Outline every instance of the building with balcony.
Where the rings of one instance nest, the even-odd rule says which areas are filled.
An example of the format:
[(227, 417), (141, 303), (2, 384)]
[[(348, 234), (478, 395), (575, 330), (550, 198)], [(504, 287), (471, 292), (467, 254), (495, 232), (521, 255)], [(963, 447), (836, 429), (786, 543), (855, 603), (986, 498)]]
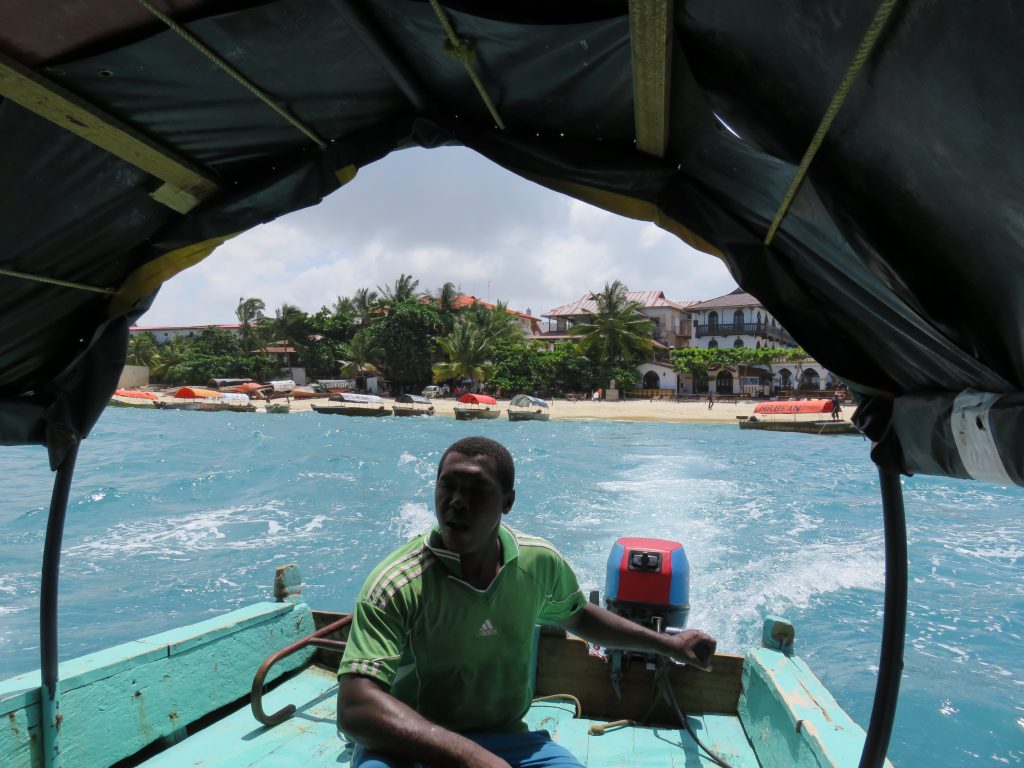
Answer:
[[(654, 322), (653, 338), (656, 350), (665, 350), (690, 346), (691, 332), (689, 306), (698, 302), (680, 303), (667, 299), (663, 291), (629, 291), (626, 295), (628, 300), (637, 303), (639, 312)], [(596, 302), (588, 292), (576, 301), (553, 309), (543, 315), (549, 322), (549, 329), (536, 337), (552, 344), (557, 341), (567, 339), (579, 339), (569, 333), (571, 328), (596, 312)]]
[(693, 303), (688, 307), (692, 320), (693, 346), (701, 348), (727, 347), (749, 347), (756, 348), (793, 347), (798, 345), (792, 337), (763, 306), (760, 301), (740, 288), (730, 294), (706, 301)]

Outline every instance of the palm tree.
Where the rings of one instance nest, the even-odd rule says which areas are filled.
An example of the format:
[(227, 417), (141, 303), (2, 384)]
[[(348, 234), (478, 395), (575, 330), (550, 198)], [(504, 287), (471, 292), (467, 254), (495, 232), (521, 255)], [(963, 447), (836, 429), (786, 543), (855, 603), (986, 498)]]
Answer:
[(429, 298), (437, 306), (441, 320), (446, 334), (451, 332), (454, 325), (455, 312), (456, 308), (455, 304), (460, 294), (454, 283), (447, 281), (435, 293), (428, 293)]
[(296, 343), (303, 344), (306, 340), (306, 314), (297, 306), (284, 303), (279, 309), (275, 310), (275, 318), (273, 322), (273, 329), (282, 339), (294, 347)]
[(337, 296), (332, 306), (332, 312), (336, 315), (346, 314), (349, 315), (354, 315), (358, 314), (353, 301), (351, 298), (341, 296)]
[(467, 318), (457, 318), (452, 333), (437, 340), (449, 361), (433, 365), (434, 382), (438, 383), (454, 379), (474, 379), (486, 382), (492, 373), (494, 366), (488, 361), (489, 351), (486, 337), (480, 327)]
[(163, 380), (167, 375), (170, 368), (184, 361), (189, 343), (184, 337), (174, 337), (166, 344), (159, 347), (157, 359), (155, 365), (151, 370), (152, 377), (157, 380)]
[(357, 316), (359, 324), (365, 325), (369, 314), (376, 305), (380, 297), (377, 292), (366, 288), (359, 288), (355, 292), (352, 298), (348, 301), (351, 306), (353, 314)]
[(639, 312), (640, 304), (628, 298), (627, 289), (618, 279), (610, 284), (606, 283), (602, 292), (590, 294), (596, 305), (596, 311), (589, 318), (570, 329), (571, 334), (581, 336), (580, 347), (585, 352), (594, 352), (602, 365), (607, 368), (645, 358), (651, 354), (653, 347), (652, 336), (654, 324)]
[(343, 377), (358, 378), (366, 374), (377, 375), (381, 371), (375, 363), (384, 355), (384, 349), (376, 345), (369, 334), (364, 329), (355, 334), (348, 344), (341, 345), (339, 351), (346, 359), (340, 362), (341, 366), (340, 372)]
[(498, 301), (493, 307), (489, 308), (479, 305), (475, 306), (471, 317), (484, 333), (488, 349), (493, 349), (496, 345), (514, 343), (522, 341), (523, 335), (515, 319), (515, 315), (508, 311), (507, 303)]
[(128, 342), (126, 363), (130, 365), (143, 366), (153, 369), (159, 361), (159, 350), (153, 334), (148, 332), (144, 332), (130, 337)]
[(258, 323), (264, 316), (265, 304), (262, 299), (254, 297), (240, 298), (235, 313), (240, 325), (240, 340), (243, 353), (247, 354), (258, 346), (258, 341), (254, 330)]
[(378, 286), (378, 291), (380, 291), (383, 300), (389, 303), (398, 303), (416, 298), (416, 290), (419, 284), (419, 280), (414, 280), (412, 276), (402, 273), (392, 286)]

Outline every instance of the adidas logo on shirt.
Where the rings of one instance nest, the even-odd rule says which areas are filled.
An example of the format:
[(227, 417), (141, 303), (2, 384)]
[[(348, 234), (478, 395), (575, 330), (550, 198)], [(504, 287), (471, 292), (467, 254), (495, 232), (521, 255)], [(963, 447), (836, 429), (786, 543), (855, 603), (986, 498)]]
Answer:
[(478, 637), (488, 637), (497, 635), (497, 631), (494, 627), (490, 619), (486, 619), (478, 630)]

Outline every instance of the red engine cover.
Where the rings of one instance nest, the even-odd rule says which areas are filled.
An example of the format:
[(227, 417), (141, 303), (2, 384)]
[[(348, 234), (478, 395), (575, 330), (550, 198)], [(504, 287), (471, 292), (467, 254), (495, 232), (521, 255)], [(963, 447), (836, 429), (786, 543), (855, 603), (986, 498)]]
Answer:
[[(618, 588), (615, 596), (616, 600), (664, 605), (672, 602), (670, 598), (672, 583), (672, 553), (683, 548), (679, 542), (649, 538), (622, 538), (616, 543), (624, 549), (618, 567)], [(631, 559), (645, 554), (660, 554), (660, 562), (654, 564), (650, 558), (638, 570), (637, 563), (630, 567)]]

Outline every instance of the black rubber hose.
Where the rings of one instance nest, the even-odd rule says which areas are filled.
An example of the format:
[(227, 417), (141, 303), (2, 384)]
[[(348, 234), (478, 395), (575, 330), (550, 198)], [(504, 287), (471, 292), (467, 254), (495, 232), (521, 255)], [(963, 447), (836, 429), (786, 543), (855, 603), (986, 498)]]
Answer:
[(80, 443), (75, 439), (56, 472), (48, 517), (42, 564), (40, 606), (40, 640), (42, 695), (51, 699), (55, 696), (58, 677), (58, 622), (57, 618), (59, 570), (64, 525), (72, 478)]
[(908, 564), (907, 533), (900, 473), (885, 470), (879, 467), (879, 474), (884, 524), (885, 546), (885, 591), (883, 629), (878, 677), (872, 711), (859, 768), (881, 768), (885, 759), (893, 727), (904, 661), (907, 610)]

